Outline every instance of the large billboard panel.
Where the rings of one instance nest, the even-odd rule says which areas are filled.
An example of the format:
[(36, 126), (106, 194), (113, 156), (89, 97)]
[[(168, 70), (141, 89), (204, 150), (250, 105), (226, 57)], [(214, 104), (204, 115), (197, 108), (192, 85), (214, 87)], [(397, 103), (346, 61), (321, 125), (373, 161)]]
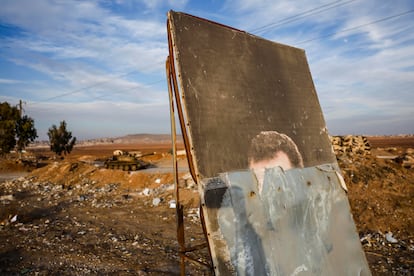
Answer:
[(187, 139), (186, 146), (191, 155), (190, 162), (199, 188), (208, 241), (216, 275), (298, 275), (302, 273), (309, 275), (370, 275), (369, 269), (352, 219), (343, 181), (332, 148), (304, 50), (266, 40), (242, 31), (183, 13), (169, 12), (170, 56), (180, 89), (175, 96), (178, 107), (183, 134)]

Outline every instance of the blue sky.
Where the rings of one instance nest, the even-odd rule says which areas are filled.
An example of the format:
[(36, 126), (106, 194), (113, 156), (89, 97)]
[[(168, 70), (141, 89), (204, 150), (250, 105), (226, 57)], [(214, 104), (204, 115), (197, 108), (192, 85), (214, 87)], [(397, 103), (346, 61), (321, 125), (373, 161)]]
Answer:
[(222, 23), (277, 42), (305, 49), (312, 74), (330, 135), (347, 134), (414, 134), (414, 4), (413, 0), (376, 1), (372, 0), (314, 1), (268, 0), (154, 1), (123, 0), (69, 1), (35, 0), (2, 0), (0, 11), (0, 102), (6, 101), (15, 105), (22, 99), (25, 113), (34, 119), (40, 140), (47, 139), (47, 131), (53, 124), (58, 125), (60, 121), (66, 120), (69, 130), (79, 139), (114, 137), (137, 133), (170, 133), (168, 97), (164, 65), (168, 50), (166, 30), (166, 13), (171, 9), (188, 13)]

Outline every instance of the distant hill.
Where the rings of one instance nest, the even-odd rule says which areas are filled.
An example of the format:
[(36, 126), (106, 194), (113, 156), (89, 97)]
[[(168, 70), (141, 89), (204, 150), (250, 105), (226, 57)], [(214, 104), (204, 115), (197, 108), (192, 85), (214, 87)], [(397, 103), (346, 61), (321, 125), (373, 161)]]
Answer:
[[(171, 135), (169, 134), (130, 134), (128, 135), (116, 138), (113, 139), (113, 143), (127, 144), (132, 143), (171, 143)], [(177, 141), (182, 141), (182, 138), (180, 134), (178, 137), (177, 135)]]
[[(131, 144), (135, 143), (146, 144), (154, 144), (171, 143), (171, 134), (130, 134), (124, 136), (112, 138), (101, 138), (85, 140), (81, 140), (76, 142), (76, 146), (100, 145), (111, 144)], [(36, 141), (28, 147), (49, 147), (49, 142), (47, 141)], [(177, 134), (177, 142), (180, 143), (182, 142), (182, 136)]]

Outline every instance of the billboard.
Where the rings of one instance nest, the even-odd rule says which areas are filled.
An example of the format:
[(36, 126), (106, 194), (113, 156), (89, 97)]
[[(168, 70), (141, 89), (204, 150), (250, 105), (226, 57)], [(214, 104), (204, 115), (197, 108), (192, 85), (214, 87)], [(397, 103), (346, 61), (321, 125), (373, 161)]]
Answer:
[[(188, 139), (186, 146), (191, 155), (190, 161), (199, 187), (208, 240), (216, 275), (294, 275), (304, 271), (313, 271), (314, 275), (330, 275), (337, 268), (369, 274), (369, 270), (356, 233), (342, 179), (330, 141), (321, 109), (304, 50), (267, 40), (230, 27), (186, 14), (171, 11), (168, 15), (170, 42), (170, 56), (178, 80), (179, 90), (175, 97), (179, 107), (182, 132)], [(338, 266), (341, 258), (345, 265)], [(278, 252), (286, 250), (286, 256)]]
[(302, 156), (304, 166), (313, 166), (319, 164), (334, 162), (335, 158), (331, 148), (326, 126), (312, 79), (304, 50), (273, 42), (227, 27), (180, 13), (171, 13), (170, 16), (178, 76), (181, 88), (183, 103), (187, 117), (187, 124), (197, 167), (201, 177), (212, 177), (221, 172), (248, 168), (248, 150), (253, 138), (264, 131), (274, 131), (289, 136), (296, 144)]

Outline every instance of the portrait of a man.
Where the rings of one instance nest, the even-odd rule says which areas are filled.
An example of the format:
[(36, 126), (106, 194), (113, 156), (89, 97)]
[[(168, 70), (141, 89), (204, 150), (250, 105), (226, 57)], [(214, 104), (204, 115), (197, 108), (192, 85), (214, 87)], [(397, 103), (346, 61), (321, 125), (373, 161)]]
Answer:
[(279, 166), (284, 170), (288, 170), (294, 168), (303, 168), (303, 161), (302, 156), (297, 146), (291, 138), (285, 134), (274, 131), (262, 131), (252, 139), (248, 153), (248, 158), (249, 168), (253, 170), (257, 178), (259, 186), (259, 191), (261, 191), (263, 183), (265, 171), (266, 168), (271, 168)]

